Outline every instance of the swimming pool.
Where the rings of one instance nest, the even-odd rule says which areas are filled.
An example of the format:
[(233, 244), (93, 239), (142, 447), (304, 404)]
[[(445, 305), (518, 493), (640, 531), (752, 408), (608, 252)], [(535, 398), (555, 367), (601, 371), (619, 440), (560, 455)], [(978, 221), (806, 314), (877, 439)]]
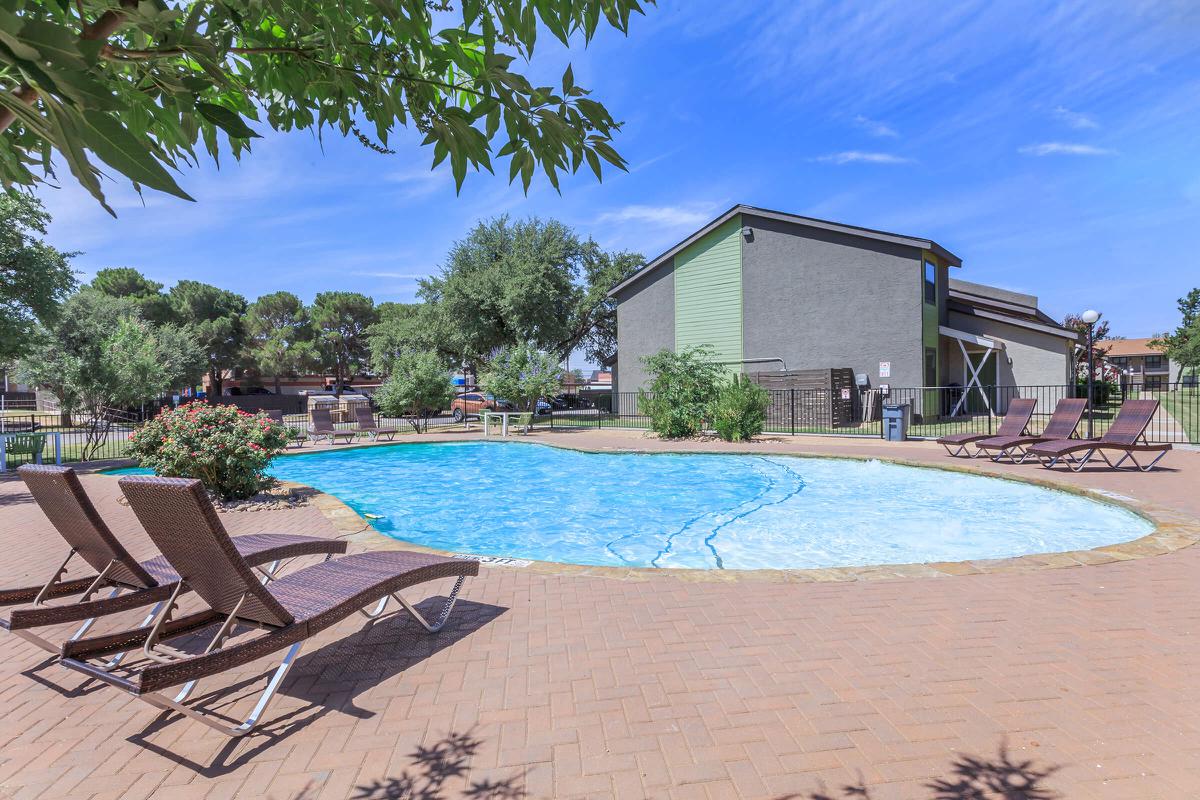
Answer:
[(1118, 507), (1072, 494), (1001, 479), (873, 461), (741, 455), (590, 453), (528, 443), (415, 443), (278, 457), (270, 470), (278, 478), (307, 484), (339, 497), (387, 535), (442, 550), (591, 565), (713, 569), (804, 568), (967, 560), (1091, 548), (1137, 538), (1154, 529), (1146, 519)]

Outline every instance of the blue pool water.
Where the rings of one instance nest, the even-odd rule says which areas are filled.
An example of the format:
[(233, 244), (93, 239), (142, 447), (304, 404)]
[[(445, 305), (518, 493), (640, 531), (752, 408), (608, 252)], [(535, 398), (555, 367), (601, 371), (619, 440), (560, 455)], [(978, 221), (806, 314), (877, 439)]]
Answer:
[(277, 478), (308, 484), (340, 498), (389, 536), (449, 551), (594, 565), (710, 569), (803, 568), (966, 560), (1090, 548), (1141, 537), (1153, 529), (1148, 521), (1119, 507), (1031, 485), (973, 475), (871, 461), (731, 455), (586, 453), (527, 443), (419, 443), (278, 457), (270, 470)]

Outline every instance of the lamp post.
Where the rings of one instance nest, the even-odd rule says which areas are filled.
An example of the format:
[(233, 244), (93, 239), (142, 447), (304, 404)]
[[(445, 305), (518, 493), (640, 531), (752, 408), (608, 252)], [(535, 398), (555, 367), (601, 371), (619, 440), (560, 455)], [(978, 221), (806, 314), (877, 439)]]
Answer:
[(1090, 308), (1081, 315), (1081, 320), (1088, 325), (1086, 358), (1088, 362), (1087, 377), (1087, 436), (1090, 440), (1094, 436), (1093, 425), (1094, 370), (1094, 327), (1101, 317), (1101, 313)]

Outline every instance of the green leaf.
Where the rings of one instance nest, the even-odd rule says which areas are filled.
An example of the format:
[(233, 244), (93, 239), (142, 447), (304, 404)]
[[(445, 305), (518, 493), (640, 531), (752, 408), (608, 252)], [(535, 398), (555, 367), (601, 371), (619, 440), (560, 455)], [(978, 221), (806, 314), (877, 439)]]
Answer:
[(210, 122), (219, 127), (232, 137), (244, 139), (261, 138), (257, 133), (248, 126), (240, 115), (223, 106), (198, 101), (195, 106), (198, 113)]
[(84, 143), (104, 162), (137, 183), (168, 193), (186, 200), (194, 200), (182, 190), (154, 155), (146, 144), (140, 142), (116, 119), (102, 112), (88, 111), (83, 114), (80, 130)]

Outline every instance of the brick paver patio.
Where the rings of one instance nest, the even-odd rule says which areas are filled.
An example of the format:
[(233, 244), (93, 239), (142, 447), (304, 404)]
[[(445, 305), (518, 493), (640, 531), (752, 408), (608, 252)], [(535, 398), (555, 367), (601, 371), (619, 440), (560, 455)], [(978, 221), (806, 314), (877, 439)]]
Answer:
[[(150, 707), (45, 661), (42, 652), (11, 636), (0, 637), (0, 798), (321, 798), (588, 797), (981, 800), (985, 798), (1183, 798), (1200, 796), (1200, 546), (1167, 555), (1087, 567), (955, 577), (829, 583), (693, 582), (673, 576), (627, 581), (488, 567), (467, 586), (454, 622), (435, 637), (397, 616), (364, 629), (356, 616), (308, 645), (259, 734), (235, 743), (191, 721), (159, 716)], [(61, 543), (15, 479), (0, 478), (0, 584), (11, 585), (41, 578), (61, 557)], [(1200, 452), (1174, 452), (1158, 475), (1089, 473), (1058, 477), (1161, 504), (1200, 517)], [(931, 444), (803, 438), (755, 445), (756, 449), (889, 456), (946, 463)], [(319, 510), (309, 508), (225, 515), (230, 530), (338, 534)], [(272, 662), (264, 660), (202, 687), (206, 706), (243, 714)], [(110, 476), (87, 476), (84, 481), (118, 534), (151, 552)], [(610, 431), (544, 434), (547, 439), (592, 448), (660, 445), (637, 434)], [(1028, 473), (1039, 468), (973, 464), (977, 469)]]

